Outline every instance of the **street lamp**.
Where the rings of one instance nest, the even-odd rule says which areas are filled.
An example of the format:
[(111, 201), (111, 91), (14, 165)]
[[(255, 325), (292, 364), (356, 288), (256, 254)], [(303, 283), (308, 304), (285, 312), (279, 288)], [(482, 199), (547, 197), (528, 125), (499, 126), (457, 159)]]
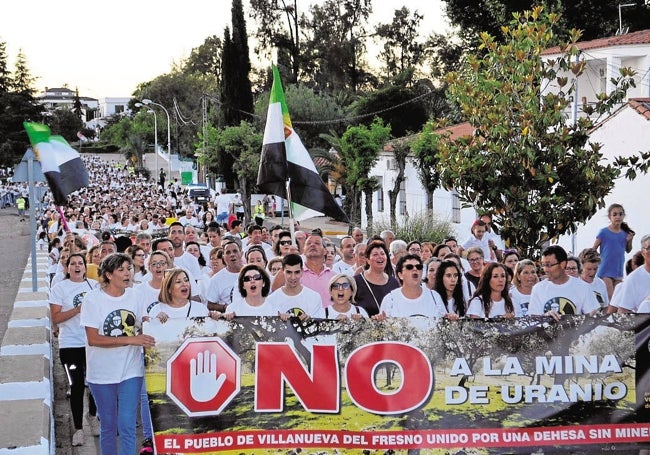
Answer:
[(153, 105), (162, 108), (165, 113), (167, 117), (167, 137), (168, 141), (167, 145), (168, 155), (168, 174), (171, 179), (171, 150), (170, 117), (168, 111), (163, 105), (155, 102), (149, 99), (143, 99), (142, 102), (145, 105)]
[[(154, 110), (153, 109), (149, 109), (148, 108), (147, 113), (153, 113), (154, 117), (154, 145), (155, 159), (155, 163), (154, 167), (156, 174), (158, 171), (158, 155), (157, 128), (157, 116)], [(134, 104), (136, 107), (140, 107), (144, 106), (144, 104), (139, 102)]]

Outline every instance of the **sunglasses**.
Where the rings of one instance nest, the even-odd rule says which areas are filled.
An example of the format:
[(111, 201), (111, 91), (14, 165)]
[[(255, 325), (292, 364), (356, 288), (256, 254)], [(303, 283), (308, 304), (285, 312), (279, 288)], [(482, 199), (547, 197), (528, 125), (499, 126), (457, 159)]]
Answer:
[(257, 274), (255, 275), (249, 275), (245, 276), (242, 278), (243, 282), (258, 281), (262, 280), (262, 278), (261, 274)]
[(279, 244), (285, 246), (291, 245), (292, 243), (292, 241), (290, 240), (283, 240), (279, 241)]
[(344, 282), (340, 283), (333, 283), (330, 289), (333, 289), (346, 290), (351, 288), (351, 286), (349, 282)]
[(407, 264), (403, 266), (404, 269), (409, 270), (417, 269), (418, 270), (423, 270), (423, 265), (421, 264)]

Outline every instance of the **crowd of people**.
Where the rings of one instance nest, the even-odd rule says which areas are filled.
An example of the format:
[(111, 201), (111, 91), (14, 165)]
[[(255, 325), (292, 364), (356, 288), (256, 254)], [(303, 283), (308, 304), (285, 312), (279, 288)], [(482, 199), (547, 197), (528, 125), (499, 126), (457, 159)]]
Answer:
[[(368, 317), (380, 321), (394, 317), (503, 318), (543, 315), (557, 319), (566, 314), (595, 314), (611, 312), (650, 312), (650, 235), (641, 239), (642, 248), (625, 266), (625, 255), (631, 251), (634, 233), (624, 222), (624, 207), (616, 203), (608, 209), (610, 224), (602, 229), (592, 247), (573, 257), (557, 244), (545, 248), (538, 263), (523, 257), (514, 249), (505, 249), (487, 214), (474, 222), (466, 242), (448, 238), (438, 244), (426, 240), (406, 242), (387, 230), (367, 239), (360, 227), (339, 239), (329, 239), (319, 228), (306, 232), (298, 226), (262, 225), (254, 221), (246, 225), (232, 202), (228, 207), (218, 200), (200, 204), (185, 196), (178, 182), (150, 182), (113, 162), (85, 158), (92, 184), (71, 195), (63, 217), (50, 205), (39, 221), (38, 241), (47, 244), (51, 260), (50, 272), (52, 321), (59, 338), (60, 358), (72, 378), (70, 403), (75, 429), (72, 445), (84, 444), (83, 418), (84, 380), (90, 386), (88, 423), (93, 434), (99, 436), (103, 453), (115, 453), (119, 433), (121, 453), (133, 454), (136, 449), (136, 417), (140, 406), (144, 442), (140, 453), (153, 453), (152, 432), (144, 383), (143, 348), (154, 345), (156, 340), (140, 331), (142, 321), (194, 317), (230, 320), (239, 316), (259, 316), (361, 320)], [(268, 214), (273, 202), (269, 197), (267, 205), (262, 202), (257, 221)]]

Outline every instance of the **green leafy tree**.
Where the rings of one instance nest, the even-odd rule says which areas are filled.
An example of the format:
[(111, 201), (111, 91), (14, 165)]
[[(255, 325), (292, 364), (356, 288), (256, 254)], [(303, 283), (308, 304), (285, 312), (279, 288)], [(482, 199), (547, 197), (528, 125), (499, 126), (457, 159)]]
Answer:
[[(244, 205), (245, 216), (250, 219), (251, 196), (256, 184), (259, 167), (259, 158), (263, 137), (252, 124), (243, 121), (237, 126), (227, 127), (221, 130), (208, 126), (206, 140), (207, 146), (199, 159), (201, 163), (212, 169), (220, 168), (222, 162), (228, 162), (236, 176), (239, 189)], [(200, 133), (199, 138), (202, 145), (203, 137)]]
[(384, 125), (380, 118), (376, 118), (374, 122), (368, 127), (364, 125), (351, 127), (344, 133), (341, 139), (341, 157), (347, 172), (347, 181), (351, 190), (347, 197), (351, 198), (350, 215), (350, 220), (357, 223), (360, 219), (360, 203), (361, 193), (365, 194), (365, 206), (368, 228), (371, 229), (373, 221), (372, 206), (372, 194), (377, 188), (377, 179), (369, 175), (371, 170), (376, 163), (383, 146), (390, 138), (390, 126)]
[(217, 35), (213, 35), (206, 38), (203, 44), (191, 50), (190, 55), (184, 63), (183, 72), (193, 73), (197, 73), (201, 75), (211, 75), (215, 77), (218, 84), (221, 78), (221, 65), (222, 43), (221, 39)]
[(34, 86), (35, 80), (29, 69), (26, 57), (21, 49), (18, 53), (16, 59), (14, 72), (11, 85), (13, 92), (26, 95), (33, 97), (35, 92)]
[(301, 67), (301, 25), (297, 0), (290, 1), (262, 0), (250, 0), (250, 14), (257, 24), (257, 28), (254, 35), (258, 44), (255, 50), (258, 55), (270, 60), (273, 48), (277, 50), (278, 66), (282, 75), (288, 75), (283, 80), (288, 84), (297, 83)]
[(304, 28), (309, 36), (305, 42), (304, 51), (306, 59), (305, 74), (311, 74), (315, 88), (331, 93), (344, 90), (355, 92), (362, 88), (376, 85), (376, 79), (369, 71), (365, 61), (368, 18), (371, 12), (371, 0), (327, 0), (320, 4), (310, 6), (311, 17), (306, 18)]
[(395, 10), (392, 21), (388, 23), (381, 23), (375, 27), (376, 36), (383, 45), (379, 57), (383, 61), (388, 79), (392, 74), (401, 73), (411, 68), (417, 67), (422, 63), (425, 56), (426, 47), (424, 42), (419, 42), (418, 29), (424, 16), (415, 11), (412, 14), (408, 8), (406, 6)]
[[(574, 43), (581, 37), (578, 31), (572, 30), (569, 43), (561, 44), (562, 55), (552, 61), (542, 58), (541, 52), (558, 43), (554, 31), (561, 18), (556, 14), (546, 12), (541, 7), (516, 15), (510, 26), (502, 29), (507, 38), (503, 44), (498, 44), (494, 37), (486, 33), (481, 35), (480, 55), (471, 55), (462, 72), (449, 74), (449, 94), (458, 105), (463, 116), (475, 129), (474, 135), (451, 141), (445, 134), (439, 139), (437, 157), (444, 187), (456, 189), (462, 201), (480, 211), (494, 213), (494, 220), (507, 244), (521, 247), (531, 258), (546, 240), (575, 230), (578, 223), (584, 222), (603, 206), (603, 199), (611, 190), (620, 172), (618, 167), (604, 162), (600, 144), (589, 142), (589, 132), (598, 119), (583, 115), (575, 124), (568, 124), (565, 113), (575, 89), (565, 74), (581, 75), (585, 68), (585, 62), (575, 63), (574, 55), (578, 52)], [(628, 87), (634, 84), (632, 71), (622, 67), (613, 92), (600, 95), (595, 106), (588, 108), (594, 117), (605, 115), (615, 105), (623, 101)], [(550, 83), (558, 84), (559, 91), (549, 90)]]
[(440, 187), (440, 172), (438, 166), (438, 158), (437, 154), (439, 142), (441, 138), (435, 133), (434, 123), (428, 122), (420, 133), (411, 141), (410, 146), (414, 156), (418, 176), (423, 186), (427, 192), (427, 212), (433, 212), (433, 192)]
[[(515, 12), (529, 10), (538, 5), (544, 5), (548, 11), (554, 11), (561, 14), (563, 18), (559, 24), (563, 30), (567, 31), (574, 28), (583, 30), (583, 39), (590, 40), (614, 35), (619, 27), (618, 19), (619, 15), (618, 2), (612, 2), (608, 0), (576, 0), (560, 2), (556, 0), (470, 0), (445, 0), (445, 12), (450, 21), (459, 31), (460, 36), (468, 43), (475, 43), (482, 32), (489, 32), (498, 42), (508, 38), (502, 32), (501, 27), (508, 24)], [(650, 9), (647, 2), (628, 2), (632, 4), (622, 10), (624, 25), (628, 27), (631, 32), (646, 29), (650, 19)]]
[(83, 124), (80, 118), (72, 111), (68, 109), (55, 109), (50, 115), (47, 122), (50, 127), (53, 134), (57, 134), (62, 136), (69, 142), (78, 141), (77, 133), (82, 129)]
[(73, 98), (72, 111), (77, 117), (80, 121), (82, 119), (83, 113), (83, 108), (79, 95), (78, 88), (75, 89), (75, 94)]
[(254, 107), (251, 83), (249, 77), (251, 70), (251, 65), (249, 56), (248, 39), (241, 0), (232, 0), (232, 34), (227, 27), (224, 33), (224, 45), (222, 62), (221, 107), (223, 114), (222, 118), (225, 126), (236, 126), (243, 120), (249, 120)]

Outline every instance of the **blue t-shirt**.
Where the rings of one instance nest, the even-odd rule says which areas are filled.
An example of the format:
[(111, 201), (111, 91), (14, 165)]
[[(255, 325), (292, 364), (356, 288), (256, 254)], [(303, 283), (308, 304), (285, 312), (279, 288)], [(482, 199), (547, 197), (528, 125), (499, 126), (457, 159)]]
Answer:
[(597, 275), (600, 277), (621, 278), (624, 276), (624, 267), (627, 239), (627, 234), (624, 230), (618, 233), (613, 232), (607, 227), (600, 230), (596, 238), (600, 240), (600, 252), (602, 260), (599, 267)]

